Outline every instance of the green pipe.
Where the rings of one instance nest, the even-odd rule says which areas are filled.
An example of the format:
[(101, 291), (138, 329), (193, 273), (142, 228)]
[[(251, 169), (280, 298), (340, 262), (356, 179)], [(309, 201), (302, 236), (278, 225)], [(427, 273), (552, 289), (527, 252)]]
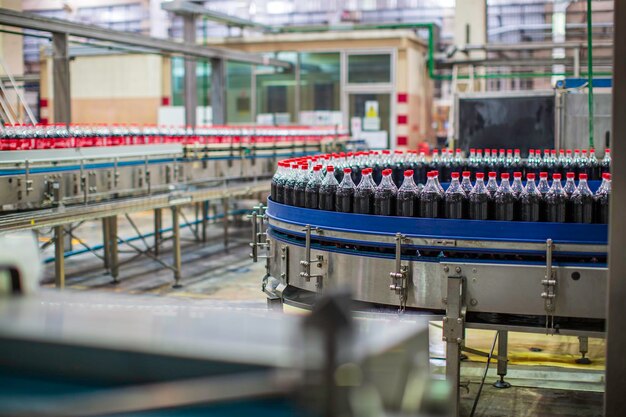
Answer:
[(588, 64), (588, 72), (587, 76), (588, 82), (588, 108), (589, 130), (589, 147), (594, 149), (594, 112), (593, 105), (594, 101), (593, 94), (593, 68), (592, 45), (592, 0), (587, 0), (587, 38), (588, 46), (587, 50)]

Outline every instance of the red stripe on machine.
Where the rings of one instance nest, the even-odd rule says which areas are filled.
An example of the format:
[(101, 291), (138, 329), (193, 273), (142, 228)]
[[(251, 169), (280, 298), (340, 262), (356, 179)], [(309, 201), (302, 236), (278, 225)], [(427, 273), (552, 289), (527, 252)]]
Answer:
[(398, 93), (397, 96), (397, 102), (400, 103), (407, 103), (408, 101), (408, 94), (406, 93)]
[(408, 122), (408, 116), (406, 115), (398, 115), (397, 118), (397, 124), (402, 125), (406, 125)]
[(406, 136), (397, 136), (397, 145), (400, 146), (406, 146), (408, 143), (408, 137)]

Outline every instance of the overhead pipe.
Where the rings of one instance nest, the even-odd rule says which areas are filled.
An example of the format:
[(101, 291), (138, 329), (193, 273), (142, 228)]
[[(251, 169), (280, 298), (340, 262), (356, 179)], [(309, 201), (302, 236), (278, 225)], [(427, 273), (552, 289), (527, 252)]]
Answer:
[(594, 103), (593, 94), (593, 61), (592, 52), (593, 48), (592, 37), (592, 5), (591, 0), (587, 0), (587, 46), (588, 48), (587, 53), (588, 69), (587, 73), (588, 85), (588, 107), (589, 129), (589, 147), (594, 149), (594, 116), (593, 101)]

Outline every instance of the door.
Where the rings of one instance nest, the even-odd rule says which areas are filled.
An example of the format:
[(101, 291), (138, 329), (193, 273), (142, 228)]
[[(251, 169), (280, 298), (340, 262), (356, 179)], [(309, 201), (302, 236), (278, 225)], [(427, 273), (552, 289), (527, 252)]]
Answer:
[(351, 133), (354, 138), (365, 140), (371, 149), (385, 149), (391, 147), (390, 139), (391, 135), (391, 94), (387, 93), (350, 93), (348, 96), (348, 113)]

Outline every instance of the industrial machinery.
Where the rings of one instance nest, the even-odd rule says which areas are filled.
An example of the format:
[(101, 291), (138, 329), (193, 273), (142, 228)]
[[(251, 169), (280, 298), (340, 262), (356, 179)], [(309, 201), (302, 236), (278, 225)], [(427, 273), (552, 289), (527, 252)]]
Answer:
[(376, 306), (399, 311), (418, 310), (443, 315), (443, 338), (447, 347), (447, 378), (455, 387), (457, 395), (454, 413), (458, 415), (459, 357), (465, 348), (465, 328), (498, 329), (498, 370), (500, 387), (506, 387), (507, 357), (507, 330), (576, 335), (581, 337), (581, 353), (585, 354), (586, 336), (602, 337), (606, 310), (607, 270), (607, 225), (591, 224), (485, 221), (377, 216), (317, 210), (284, 205), (269, 199), (267, 205), (256, 208), (253, 214), (252, 260), (266, 257), (267, 273), (262, 283), (270, 303), (284, 303), (306, 308), (314, 305), (319, 295), (336, 288), (348, 288), (356, 300), (370, 307)]

